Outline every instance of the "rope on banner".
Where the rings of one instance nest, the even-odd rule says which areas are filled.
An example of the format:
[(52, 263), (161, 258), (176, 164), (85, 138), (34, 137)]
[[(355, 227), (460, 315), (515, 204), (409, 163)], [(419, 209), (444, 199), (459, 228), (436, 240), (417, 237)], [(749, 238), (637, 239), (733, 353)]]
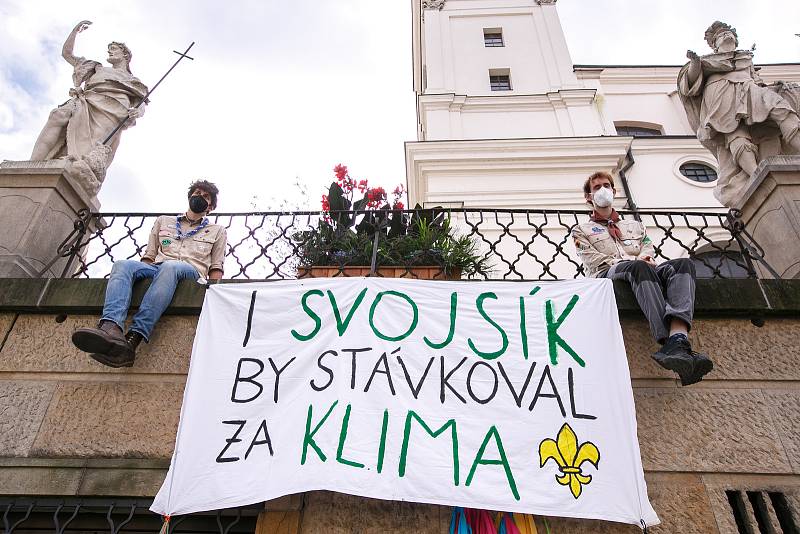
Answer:
[(643, 534), (647, 534), (648, 530), (647, 529), (647, 525), (643, 519), (640, 519), (641, 524), (643, 532)]
[(164, 518), (164, 520), (160, 531), (159, 534), (169, 534), (169, 525), (171, 516), (170, 515), (166, 515), (162, 517)]

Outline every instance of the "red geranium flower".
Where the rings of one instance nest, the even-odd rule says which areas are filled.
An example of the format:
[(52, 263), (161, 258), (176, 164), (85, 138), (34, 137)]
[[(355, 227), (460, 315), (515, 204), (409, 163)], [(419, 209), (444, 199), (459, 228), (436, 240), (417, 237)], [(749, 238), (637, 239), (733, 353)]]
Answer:
[(402, 202), (398, 201), (396, 201), (393, 206), (393, 209), (396, 210), (404, 210), (405, 208), (404, 204)]
[(386, 193), (384, 187), (376, 187), (369, 190), (368, 195), (369, 200), (382, 200), (386, 198)]
[(342, 181), (348, 173), (348, 167), (341, 164), (337, 164), (333, 169), (335, 173), (336, 177), (338, 181)]

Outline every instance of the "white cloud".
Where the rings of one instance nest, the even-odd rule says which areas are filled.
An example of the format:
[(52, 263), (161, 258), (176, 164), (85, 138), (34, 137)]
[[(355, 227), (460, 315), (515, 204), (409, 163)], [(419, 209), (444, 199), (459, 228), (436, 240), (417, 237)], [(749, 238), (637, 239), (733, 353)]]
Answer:
[[(221, 186), (221, 211), (251, 210), (253, 197), (258, 199), (257, 209), (269, 209), (268, 199), (294, 198), (315, 209), (335, 163), (348, 163), (354, 176), (391, 188), (405, 179), (404, 141), (416, 139), (416, 115), (411, 76), (410, 0), (297, 0), (290, 2), (186, 0), (143, 0), (122, 4), (98, 0), (45, 1), (3, 0), (0, 11), (0, 159), (26, 159), (50, 110), (67, 99), (71, 69), (60, 57), (61, 44), (75, 23), (84, 18), (95, 23), (78, 37), (76, 53), (103, 60), (107, 42), (121, 39), (133, 49), (133, 74), (152, 85), (175, 60), (172, 50), (181, 50), (193, 40), (195, 62), (183, 62), (156, 92), (144, 118), (125, 134), (101, 195), (103, 210), (172, 211), (180, 209), (186, 185), (199, 176), (216, 181)], [(682, 63), (687, 48), (703, 51), (702, 32), (717, 17), (737, 26), (744, 45), (758, 42), (757, 61), (796, 61), (800, 45), (791, 24), (800, 19), (798, 3), (770, 1), (755, 3), (740, 0), (633, 2), (626, 0), (559, 0), (558, 7), (574, 63)], [(308, 196), (299, 195), (293, 184), (296, 178), (308, 185)]]

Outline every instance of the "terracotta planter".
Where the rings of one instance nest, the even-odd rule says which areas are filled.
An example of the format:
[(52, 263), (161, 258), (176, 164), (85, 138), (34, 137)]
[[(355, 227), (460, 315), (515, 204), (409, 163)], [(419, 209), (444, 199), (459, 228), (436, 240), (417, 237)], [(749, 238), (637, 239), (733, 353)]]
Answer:
[[(460, 270), (452, 271), (449, 276), (446, 276), (442, 268), (437, 266), (401, 267), (390, 267), (379, 267), (377, 270), (377, 276), (389, 278), (411, 278), (429, 280), (458, 280), (462, 277)], [(340, 269), (338, 266), (314, 266), (310, 267), (298, 267), (298, 278), (334, 277), (341, 276), (349, 277), (356, 276), (370, 276), (370, 266), (346, 266)]]

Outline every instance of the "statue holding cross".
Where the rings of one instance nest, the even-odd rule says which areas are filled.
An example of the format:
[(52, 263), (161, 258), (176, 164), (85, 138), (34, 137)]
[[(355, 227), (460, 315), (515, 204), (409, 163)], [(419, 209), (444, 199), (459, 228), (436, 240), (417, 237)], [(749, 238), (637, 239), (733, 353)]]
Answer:
[(73, 52), (76, 36), (91, 25), (91, 21), (85, 20), (77, 24), (66, 39), (62, 49), (62, 57), (73, 66), (73, 86), (69, 92), (71, 98), (52, 111), (34, 146), (31, 157), (32, 161), (66, 158), (65, 173), (77, 181), (93, 198), (98, 192), (119, 144), (121, 130), (131, 127), (143, 113), (150, 94), (183, 57), (193, 59), (186, 55), (191, 46), (183, 53), (177, 52), (180, 57), (159, 82), (150, 90), (132, 74), (130, 67), (132, 56), (131, 50), (123, 43), (113, 42), (108, 45), (108, 68), (97, 61), (75, 56)]

